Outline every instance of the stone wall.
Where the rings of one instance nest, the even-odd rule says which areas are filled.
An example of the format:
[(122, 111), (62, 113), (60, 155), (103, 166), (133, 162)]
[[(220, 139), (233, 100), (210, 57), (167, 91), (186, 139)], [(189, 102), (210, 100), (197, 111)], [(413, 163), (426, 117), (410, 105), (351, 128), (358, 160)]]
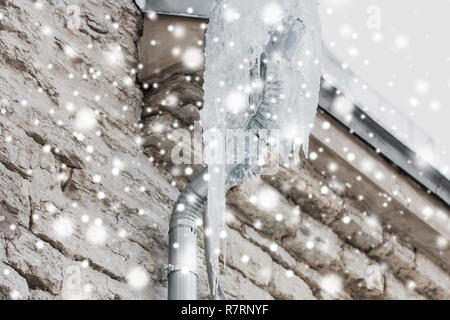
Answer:
[[(165, 267), (167, 259), (168, 216), (178, 193), (141, 152), (138, 138), (138, 124), (141, 112), (142, 92), (134, 79), (138, 64), (137, 44), (142, 24), (140, 12), (131, 0), (111, 1), (72, 1), (52, 0), (35, 2), (27, 0), (0, 0), (0, 103), (0, 298), (53, 299), (76, 297), (105, 299), (162, 298), (166, 295)], [(80, 10), (80, 25), (71, 29), (68, 7), (75, 4)], [(139, 280), (148, 280), (144, 290), (135, 290), (127, 283)], [(94, 121), (92, 130), (81, 130)]]
[[(132, 0), (101, 1), (29, 0), (0, 0), (0, 239), (0, 299), (166, 299), (167, 289), (166, 273), (168, 220), (174, 202), (187, 181), (201, 169), (202, 165), (192, 166), (192, 173), (184, 167), (174, 167), (169, 159), (172, 148), (176, 143), (170, 134), (176, 128), (200, 130), (192, 125), (198, 118), (198, 102), (202, 100), (201, 74), (175, 74), (157, 84), (152, 82), (143, 94), (135, 78), (139, 66), (137, 48), (143, 21)], [(282, 169), (274, 176), (258, 180), (249, 178), (228, 193), (228, 210), (227, 265), (221, 277), (226, 292), (235, 299), (347, 299), (366, 298), (389, 299), (441, 299), (450, 297), (449, 275), (427, 256), (391, 232), (389, 228), (351, 200), (330, 190), (323, 194), (321, 177), (307, 161), (300, 166)], [(207, 297), (206, 271), (203, 262), (199, 261), (199, 297)], [(275, 207), (269, 207), (257, 201), (261, 193), (277, 199)], [(170, 95), (177, 95), (177, 106), (172, 108), (166, 99)], [(73, 15), (79, 8), (79, 25)]]

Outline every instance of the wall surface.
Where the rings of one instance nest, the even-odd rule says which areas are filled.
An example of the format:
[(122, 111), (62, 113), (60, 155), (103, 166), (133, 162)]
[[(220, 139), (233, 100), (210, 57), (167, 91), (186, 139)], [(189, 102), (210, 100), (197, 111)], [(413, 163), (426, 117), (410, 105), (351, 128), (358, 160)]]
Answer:
[[(142, 27), (142, 19), (132, 0), (108, 1), (42, 1), (42, 8), (27, 0), (0, 0), (0, 239), (0, 299), (166, 299), (167, 289), (166, 273), (168, 220), (174, 202), (186, 182), (202, 168), (201, 164), (193, 166), (191, 175), (184, 165), (176, 168), (170, 160), (171, 151), (176, 142), (171, 134), (176, 127), (192, 131), (202, 100), (202, 73), (174, 73), (158, 83), (150, 83), (144, 94), (134, 79), (139, 66), (137, 45)], [(246, 299), (450, 299), (450, 282), (448, 274), (429, 256), (370, 214), (353, 199), (330, 188), (323, 192), (325, 181), (310, 162), (303, 162), (300, 167), (281, 168), (277, 174), (260, 180), (249, 178), (228, 193), (227, 267), (223, 269), (221, 277), (225, 291), (233, 298)], [(199, 297), (207, 298), (206, 272), (203, 262), (199, 261)], [(254, 200), (262, 195), (277, 200), (269, 206)], [(76, 4), (80, 13), (79, 26), (74, 19), (73, 12), (67, 8)], [(173, 95), (177, 98), (175, 107), (166, 101)], [(203, 260), (203, 248), (198, 256)]]
[[(149, 299), (164, 298), (166, 294), (167, 229), (169, 212), (178, 193), (140, 151), (138, 136), (138, 124), (141, 111), (142, 92), (134, 81), (138, 60), (137, 44), (142, 24), (140, 12), (131, 0), (111, 1), (40, 1), (42, 8), (27, 0), (0, 0), (0, 104), (0, 298), (44, 299), (77, 298), (121, 299), (142, 298)], [(79, 26), (73, 10), (66, 11), (73, 5), (80, 9)], [(145, 289), (138, 290), (143, 282)]]

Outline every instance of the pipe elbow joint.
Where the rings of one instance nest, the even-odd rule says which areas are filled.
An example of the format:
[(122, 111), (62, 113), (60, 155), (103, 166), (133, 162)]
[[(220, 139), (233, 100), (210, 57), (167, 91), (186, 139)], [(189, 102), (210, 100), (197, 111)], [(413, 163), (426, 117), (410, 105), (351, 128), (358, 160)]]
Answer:
[(169, 231), (179, 226), (186, 226), (196, 228), (201, 224), (203, 212), (206, 204), (206, 198), (198, 194), (192, 186), (189, 183), (186, 188), (182, 192), (179, 197), (174, 207), (171, 215), (170, 220)]

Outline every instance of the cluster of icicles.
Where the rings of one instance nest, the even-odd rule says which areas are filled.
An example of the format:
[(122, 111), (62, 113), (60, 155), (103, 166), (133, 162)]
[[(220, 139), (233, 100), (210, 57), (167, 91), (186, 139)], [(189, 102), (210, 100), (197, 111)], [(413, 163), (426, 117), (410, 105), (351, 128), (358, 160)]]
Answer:
[[(269, 120), (266, 129), (278, 130), (280, 154), (285, 161), (291, 153), (298, 161), (301, 145), (307, 157), (308, 139), (317, 108), (321, 73), (320, 61), (321, 53), (321, 31), (317, 0), (218, 0), (210, 17), (206, 35), (204, 90), (204, 104), (201, 114), (205, 145), (205, 160), (208, 165), (209, 182), (208, 189), (208, 221), (207, 230), (214, 252), (211, 263), (215, 277), (219, 274), (219, 251), (226, 255), (225, 236), (225, 195), (228, 187), (232, 186), (226, 178), (232, 165), (226, 162), (227, 144), (226, 129), (248, 129), (249, 121), (259, 108), (264, 108), (264, 114)], [(257, 170), (258, 166), (248, 166), (248, 173)]]

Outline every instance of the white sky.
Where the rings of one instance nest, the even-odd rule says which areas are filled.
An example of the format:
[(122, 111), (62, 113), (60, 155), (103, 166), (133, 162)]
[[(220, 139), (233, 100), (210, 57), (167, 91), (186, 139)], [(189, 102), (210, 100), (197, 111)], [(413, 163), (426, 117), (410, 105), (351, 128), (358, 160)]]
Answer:
[[(338, 58), (347, 64), (360, 78), (364, 80), (417, 125), (434, 139), (438, 154), (433, 154), (433, 160), (440, 159), (440, 170), (447, 174), (450, 163), (450, 131), (449, 127), (450, 113), (450, 43), (448, 35), (450, 28), (450, 0), (320, 0), (324, 42)], [(380, 21), (379, 29), (372, 29), (367, 26), (369, 18), (375, 11), (379, 12)], [(372, 28), (377, 26), (376, 20), (373, 20)], [(366, 11), (373, 9), (371, 14)]]

